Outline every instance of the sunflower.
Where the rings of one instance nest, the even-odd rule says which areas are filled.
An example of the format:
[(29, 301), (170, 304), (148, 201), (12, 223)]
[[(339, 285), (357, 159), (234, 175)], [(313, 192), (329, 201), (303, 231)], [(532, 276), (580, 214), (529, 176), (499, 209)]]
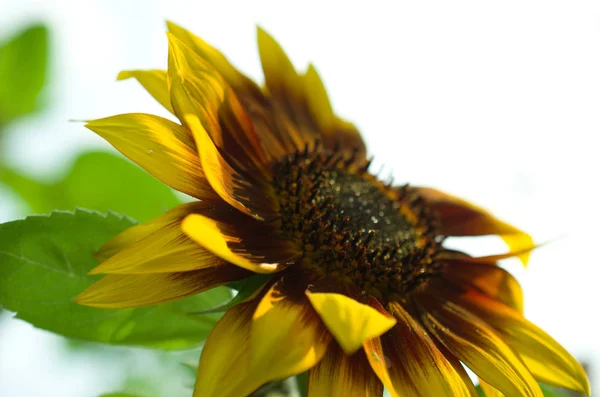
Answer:
[[(517, 281), (496, 263), (503, 258), (517, 257), (525, 264), (534, 243), (529, 235), (465, 201), (434, 189), (385, 183), (369, 172), (370, 161), (357, 128), (334, 114), (321, 80), (314, 67), (299, 75), (279, 45), (264, 30), (258, 29), (258, 44), (266, 85), (262, 88), (234, 68), (221, 53), (185, 29), (168, 22), (168, 70), (137, 70), (121, 72), (119, 79), (136, 78), (181, 124), (149, 114), (124, 114), (91, 121), (85, 125), (165, 184), (199, 200), (180, 205), (148, 223), (133, 226), (106, 243), (95, 255), (100, 264), (91, 273), (106, 275), (77, 298), (79, 304), (107, 308), (135, 307), (171, 301), (261, 274), (265, 280), (250, 297), (227, 311), (210, 334), (201, 354), (194, 396), (244, 397), (264, 384), (308, 371), (309, 397), (381, 396), (384, 386), (394, 396), (477, 396), (476, 390), (462, 364), (475, 372), (485, 389), (511, 396), (543, 396), (537, 381), (590, 394), (585, 372), (577, 361), (549, 335), (523, 317), (523, 294)], [(510, 247), (506, 254), (477, 257), (443, 247), (446, 236), (499, 235)]]

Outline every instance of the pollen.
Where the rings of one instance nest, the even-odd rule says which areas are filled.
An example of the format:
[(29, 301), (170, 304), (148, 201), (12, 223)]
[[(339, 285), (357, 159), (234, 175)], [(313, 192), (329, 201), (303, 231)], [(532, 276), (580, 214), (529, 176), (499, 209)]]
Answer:
[(336, 280), (342, 285), (353, 287), (362, 293), (369, 294), (382, 300), (403, 299), (412, 291), (440, 272), (441, 267), (436, 261), (436, 255), (440, 248), (440, 242), (436, 239), (437, 231), (435, 216), (429, 212), (418, 195), (406, 186), (393, 189), (368, 172), (370, 162), (358, 164), (353, 155), (345, 155), (324, 150), (317, 143), (311, 151), (307, 147), (288, 156), (274, 165), (274, 187), (279, 198), (280, 228), (287, 238), (293, 239), (301, 245), (303, 256), (299, 267), (315, 282), (321, 279)]

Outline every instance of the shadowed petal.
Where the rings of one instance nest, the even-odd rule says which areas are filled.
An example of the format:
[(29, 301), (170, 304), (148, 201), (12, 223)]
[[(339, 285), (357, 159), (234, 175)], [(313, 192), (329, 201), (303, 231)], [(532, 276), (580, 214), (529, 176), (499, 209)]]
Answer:
[(139, 165), (162, 182), (182, 192), (203, 200), (216, 201), (221, 201), (208, 182), (203, 171), (193, 140), (182, 126), (160, 117), (152, 115), (133, 113), (135, 114), (125, 114), (89, 121), (85, 126), (105, 139), (124, 155)]
[(507, 271), (491, 263), (486, 264), (484, 263), (470, 262), (467, 257), (465, 260), (445, 260), (446, 267), (442, 276), (451, 283), (461, 287), (468, 287), (513, 308), (519, 312), (523, 312), (523, 292), (517, 280)]
[(201, 357), (194, 397), (235, 397), (246, 396), (263, 384), (303, 372), (317, 364), (324, 355), (331, 340), (331, 336), (311, 307), (307, 299), (298, 293), (298, 298), (288, 296), (282, 287), (283, 283), (279, 281), (274, 285), (260, 298), (237, 306), (229, 310), (217, 324), (209, 336)]
[(252, 317), (258, 301), (251, 301), (235, 306), (227, 311), (212, 330), (202, 350), (193, 397), (212, 397), (216, 396), (229, 397), (245, 396), (261, 386), (261, 379), (253, 377), (249, 365), (249, 354)]
[(131, 78), (135, 78), (158, 102), (170, 112), (174, 113), (173, 109), (171, 105), (167, 82), (166, 71), (164, 70), (129, 70), (125, 71), (121, 71), (116, 80), (123, 80)]
[[(466, 201), (435, 189), (417, 186), (416, 191), (439, 216), (441, 224), (440, 230), (441, 234), (449, 236), (464, 236), (499, 235), (513, 251), (518, 251), (534, 246), (533, 241), (530, 235), (496, 218), (485, 210)], [(525, 266), (529, 258), (529, 249), (517, 256)]]
[(136, 275), (107, 275), (80, 294), (75, 300), (78, 304), (102, 308), (126, 308), (152, 305), (177, 300), (248, 276), (246, 272), (235, 266), (228, 264), (222, 264), (218, 266), (189, 272), (163, 273)]
[(341, 150), (354, 155), (359, 159), (364, 160), (366, 149), (358, 131), (349, 123), (335, 116), (332, 109), (323, 84), (315, 68), (311, 65), (305, 75), (298, 74), (287, 56), (279, 44), (267, 33), (258, 27), (257, 35), (260, 56), (265, 78), (265, 83), (271, 96), (274, 100), (275, 104), (298, 129), (307, 142), (312, 142), (316, 139), (320, 139), (329, 150), (336, 151)]
[(362, 350), (351, 356), (346, 355), (335, 343), (331, 343), (323, 359), (314, 367), (309, 372), (309, 386), (308, 397), (381, 397), (383, 392), (383, 385), (371, 368), (365, 354)]
[(350, 355), (354, 353), (368, 340), (379, 336), (393, 327), (396, 323), (395, 319), (378, 312), (377, 310), (367, 305), (360, 303), (353, 299), (343, 295), (335, 293), (307, 293), (308, 299), (327, 327), (346, 354)]

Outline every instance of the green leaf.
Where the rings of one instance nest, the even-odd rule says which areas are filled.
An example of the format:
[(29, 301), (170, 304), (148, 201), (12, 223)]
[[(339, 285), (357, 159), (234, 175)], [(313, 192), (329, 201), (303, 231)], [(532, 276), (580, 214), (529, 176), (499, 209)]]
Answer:
[(4, 43), (0, 44), (0, 124), (3, 124), (15, 118), (36, 111), (39, 105), (39, 97), (45, 81), (46, 76), (48, 49), (48, 35), (46, 27), (42, 25), (34, 25), (22, 31)]
[(80, 155), (69, 170), (55, 182), (49, 183), (40, 182), (9, 169), (0, 170), (0, 181), (9, 187), (25, 201), (34, 213), (48, 213), (55, 209), (74, 210), (78, 207), (91, 208), (102, 212), (111, 211), (122, 213), (142, 222), (148, 221), (180, 203), (173, 191), (140, 168), (122, 157), (111, 153), (91, 151)]
[(230, 283), (228, 286), (233, 289), (237, 290), (237, 294), (228, 302), (220, 306), (198, 312), (193, 314), (204, 314), (224, 312), (237, 305), (243, 302), (251, 296), (263, 285), (271, 278), (271, 275), (261, 274), (256, 274), (244, 279)]
[(95, 212), (79, 210), (74, 213), (55, 212), (48, 216), (33, 216), (26, 219), (0, 225), (0, 305), (16, 313), (16, 317), (26, 321), (37, 327), (69, 337), (90, 341), (118, 344), (150, 346), (166, 348), (185, 348), (198, 345), (205, 339), (219, 317), (214, 315), (192, 315), (188, 314), (218, 305), (230, 298), (230, 289), (222, 287), (180, 301), (148, 307), (131, 309), (101, 309), (82, 306), (73, 302), (73, 298), (101, 277), (86, 275), (96, 265), (91, 254), (109, 238), (133, 225), (132, 220), (110, 213), (105, 216)]

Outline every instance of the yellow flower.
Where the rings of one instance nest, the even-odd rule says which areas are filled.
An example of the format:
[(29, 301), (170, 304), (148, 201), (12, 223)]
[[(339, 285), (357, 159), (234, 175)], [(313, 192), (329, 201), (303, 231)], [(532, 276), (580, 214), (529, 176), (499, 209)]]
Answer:
[[(313, 67), (299, 75), (277, 43), (261, 29), (257, 39), (267, 87), (262, 88), (235, 69), (221, 53), (183, 28), (169, 22), (169, 70), (123, 71), (118, 79), (136, 78), (154, 97), (180, 120), (181, 124), (148, 114), (125, 114), (88, 122), (87, 126), (165, 184), (200, 200), (178, 206), (152, 221), (132, 227), (105, 244), (96, 255), (101, 264), (92, 272), (107, 275), (77, 298), (80, 304), (109, 308), (149, 305), (178, 299), (260, 273), (272, 276), (251, 298), (227, 311), (209, 336), (201, 356), (194, 396), (243, 397), (268, 382), (309, 371), (309, 397), (381, 396), (384, 385), (393, 396), (477, 396), (476, 391), (461, 363), (470, 368), (487, 386), (510, 396), (543, 396), (536, 381), (589, 393), (589, 384), (581, 365), (549, 335), (522, 317), (522, 292), (516, 280), (496, 264), (498, 260), (516, 255), (525, 263), (533, 244), (529, 235), (464, 201), (431, 188), (387, 185), (369, 173), (365, 147), (357, 128), (334, 114), (320, 78)], [(508, 254), (476, 258), (443, 247), (444, 237), (478, 235), (500, 235), (510, 247)]]

